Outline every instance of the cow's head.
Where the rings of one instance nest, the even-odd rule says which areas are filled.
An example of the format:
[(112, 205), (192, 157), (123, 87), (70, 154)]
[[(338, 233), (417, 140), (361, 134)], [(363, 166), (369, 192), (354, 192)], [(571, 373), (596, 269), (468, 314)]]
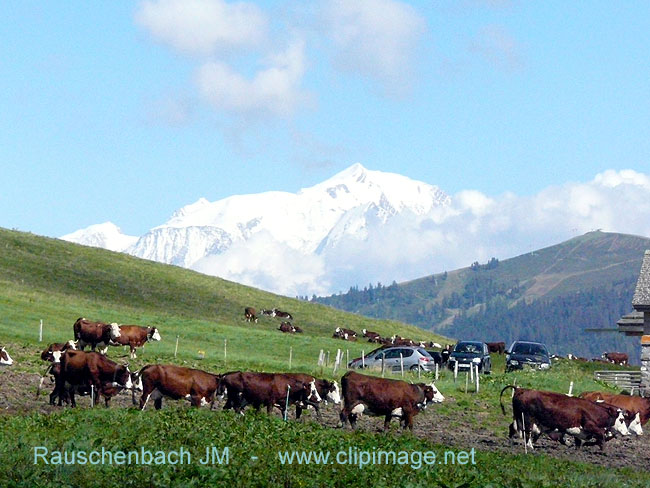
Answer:
[(628, 412), (628, 415), (626, 415), (626, 423), (630, 432), (634, 434), (639, 436), (643, 435), (643, 431), (641, 423), (640, 416), (639, 412), (633, 413)]
[(148, 330), (147, 337), (149, 341), (159, 341), (161, 340), (161, 336), (157, 328), (155, 327), (148, 327)]
[(625, 422), (625, 418), (623, 410), (618, 409), (616, 419), (612, 428), (616, 432), (624, 436), (626, 436), (630, 434)]
[(335, 333), (338, 334), (342, 333), (341, 332), (341, 328), (339, 327), (338, 327), (335, 329)]
[(130, 389), (133, 388), (133, 383), (131, 377), (131, 372), (129, 369), (128, 365), (116, 365), (114, 375), (114, 380), (112, 386), (117, 387), (122, 387), (126, 389)]
[(11, 365), (13, 364), (13, 360), (9, 355), (9, 354), (5, 348), (6, 347), (1, 347), (0, 350), (0, 365)]
[(78, 341), (70, 340), (69, 340), (65, 343), (64, 350), (70, 349), (73, 350), (77, 350), (77, 345)]
[(139, 370), (138, 372), (131, 372), (130, 375), (133, 390), (142, 391), (143, 391), (143, 385), (141, 377)]
[(119, 325), (116, 323), (112, 323), (109, 325), (110, 329), (110, 338), (113, 339), (120, 337), (121, 333)]
[(431, 403), (440, 403), (444, 401), (445, 397), (442, 395), (433, 382), (429, 384), (424, 386), (425, 405), (427, 402)]
[(217, 387), (215, 391), (215, 395), (220, 399), (223, 399), (227, 393), (227, 388), (225, 383), (223, 380), (224, 376), (223, 374), (219, 374), (218, 376), (217, 374)]
[(333, 403), (338, 405), (341, 401), (340, 391), (338, 383), (335, 381), (331, 382), (327, 381), (325, 384), (326, 395), (325, 400)]
[(318, 403), (322, 401), (322, 399), (320, 396), (316, 387), (315, 380), (313, 380), (308, 384), (309, 386), (309, 392), (308, 401), (315, 403)]

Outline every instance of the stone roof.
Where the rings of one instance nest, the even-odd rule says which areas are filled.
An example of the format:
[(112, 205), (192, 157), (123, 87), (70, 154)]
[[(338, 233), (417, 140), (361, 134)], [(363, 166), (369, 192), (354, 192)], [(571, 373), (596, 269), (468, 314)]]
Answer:
[(640, 311), (650, 311), (650, 250), (646, 250), (644, 256), (638, 280), (636, 286), (634, 295), (632, 300), (632, 304), (635, 310)]

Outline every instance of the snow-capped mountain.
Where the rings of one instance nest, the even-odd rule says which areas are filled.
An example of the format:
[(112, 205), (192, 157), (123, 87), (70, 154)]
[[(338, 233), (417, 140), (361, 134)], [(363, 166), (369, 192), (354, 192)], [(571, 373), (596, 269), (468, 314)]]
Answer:
[[(250, 262), (258, 262), (260, 255), (285, 249), (297, 256), (308, 256), (336, 253), (337, 243), (343, 239), (363, 242), (370, 227), (379, 228), (398, 215), (423, 216), (436, 207), (449, 205), (451, 198), (437, 187), (396, 174), (368, 170), (360, 164), (355, 164), (323, 182), (295, 193), (277, 191), (245, 195), (237, 195), (213, 202), (203, 198), (176, 211), (167, 222), (154, 228), (133, 242), (134, 238), (127, 236), (118, 237), (113, 226), (113, 239), (108, 238), (106, 229), (96, 226), (62, 237), (67, 240), (126, 252), (139, 257), (195, 269), (228, 278), (238, 277), (242, 267), (251, 266)], [(291, 267), (291, 263), (277, 262), (279, 276)], [(258, 280), (251, 279), (248, 284), (263, 287)], [(115, 247), (118, 242), (132, 244), (119, 248)], [(254, 274), (265, 273), (258, 269)]]
[(122, 233), (121, 229), (111, 222), (104, 222), (106, 223), (92, 225), (84, 229), (78, 230), (72, 233), (62, 236), (61, 239), (92, 247), (97, 247), (119, 252), (123, 252), (135, 244), (138, 240), (138, 236), (130, 236)]

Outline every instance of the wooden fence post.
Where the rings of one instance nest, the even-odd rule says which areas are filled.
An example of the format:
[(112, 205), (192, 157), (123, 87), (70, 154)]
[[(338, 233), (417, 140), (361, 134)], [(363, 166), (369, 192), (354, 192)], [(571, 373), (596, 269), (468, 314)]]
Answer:
[(179, 341), (179, 335), (177, 335), (176, 340), (175, 350), (174, 355), (175, 359), (177, 357), (177, 353)]
[(39, 342), (42, 342), (43, 332), (43, 321), (41, 318), (40, 322), (39, 331)]

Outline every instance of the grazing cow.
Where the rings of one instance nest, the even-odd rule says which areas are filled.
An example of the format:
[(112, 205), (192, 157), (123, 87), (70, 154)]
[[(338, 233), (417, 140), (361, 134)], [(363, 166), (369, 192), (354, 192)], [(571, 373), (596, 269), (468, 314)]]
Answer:
[[(61, 363), (60, 359), (55, 359), (42, 376), (38, 387), (36, 397), (39, 397), (43, 381), (46, 375), (51, 374), (51, 380), (56, 384), (61, 371)], [(102, 390), (99, 392), (95, 392), (96, 397), (95, 402), (99, 400), (101, 393), (104, 397), (106, 407), (109, 407), (111, 398), (120, 392), (120, 388), (107, 383), (105, 383)], [(54, 405), (57, 397), (69, 404), (71, 398), (67, 387), (60, 390), (55, 386), (49, 397), (49, 404)], [(79, 385), (75, 387), (75, 394), (82, 396), (91, 396), (91, 386), (86, 384), (84, 385)]]
[(290, 313), (282, 311), (276, 308), (275, 307), (272, 311), (273, 313), (273, 317), (278, 317), (282, 319), (284, 319), (293, 320), (293, 316)]
[(210, 404), (212, 409), (216, 394), (220, 386), (220, 375), (213, 374), (205, 371), (167, 364), (168, 365), (155, 364), (143, 367), (137, 375), (136, 388), (142, 388), (142, 394), (139, 405), (140, 411), (145, 409), (149, 399), (153, 399), (155, 409), (159, 410), (162, 406), (162, 397), (168, 397), (176, 400), (185, 398), (190, 401), (192, 406), (198, 407)]
[(350, 341), (356, 341), (357, 337), (357, 333), (353, 330), (339, 327), (337, 327), (334, 332), (332, 337)]
[[(72, 407), (76, 406), (74, 395), (76, 390), (84, 387), (88, 388), (93, 387), (95, 392), (109, 398), (118, 392), (119, 388), (130, 389), (133, 385), (130, 372), (128, 366), (120, 365), (100, 354), (95, 352), (86, 352), (75, 350), (67, 350), (61, 358), (60, 367), (60, 372), (56, 378), (55, 394), (59, 399), (58, 405), (61, 406), (66, 394), (70, 395)], [(70, 385), (70, 390), (66, 392)]]
[[(337, 405), (341, 403), (340, 390), (337, 381), (330, 381), (323, 379), (318, 379), (310, 375), (301, 373), (285, 373), (285, 375), (293, 378), (304, 383), (308, 383), (315, 382), (316, 390), (321, 400), (327, 403), (328, 401)], [(299, 419), (302, 411), (305, 406), (314, 408), (319, 419), (321, 418), (319, 403), (310, 401), (305, 405), (296, 402), (296, 419)]]
[(287, 322), (282, 322), (279, 327), (278, 330), (279, 330), (284, 333), (295, 333), (296, 331), (294, 326)]
[(505, 342), (489, 342), (485, 344), (487, 344), (489, 353), (490, 352), (494, 352), (499, 354), (503, 354), (505, 351), (506, 345), (505, 347)]
[(358, 417), (364, 412), (370, 415), (385, 416), (384, 431), (388, 428), (392, 417), (400, 418), (403, 428), (413, 429), (413, 417), (421, 410), (425, 408), (428, 402), (442, 402), (445, 398), (437, 389), (433, 382), (427, 385), (423, 383), (411, 384), (400, 380), (380, 378), (361, 374), (351, 371), (341, 378), (344, 406), (340, 414), (340, 425), (344, 426), (348, 420), (352, 428), (354, 428)]
[(75, 350), (77, 349), (74, 340), (70, 340), (64, 343), (53, 343), (48, 346), (48, 348), (43, 351), (40, 358), (44, 361), (55, 362), (59, 362), (62, 355), (67, 349)]
[(585, 392), (579, 395), (582, 398), (597, 402), (602, 401), (626, 410), (636, 415), (641, 426), (646, 424), (650, 418), (650, 398), (645, 398), (626, 395), (614, 394), (598, 392)]
[(5, 347), (0, 347), (0, 365), (11, 365), (13, 364), (13, 360), (10, 356), (8, 352)]
[(391, 336), (391, 342), (393, 345), (400, 346), (411, 346), (415, 345), (414, 341), (413, 340), (396, 335)]
[(622, 410), (596, 404), (587, 400), (558, 393), (520, 388), (513, 385), (507, 385), (501, 392), (500, 403), (503, 415), (505, 411), (502, 401), (502, 395), (508, 388), (513, 388), (514, 392), (512, 400), (513, 412), (513, 422), (509, 428), (509, 436), (511, 440), (519, 432), (524, 434), (528, 447), (532, 449), (535, 441), (541, 433), (547, 433), (553, 439), (563, 441), (564, 434), (572, 435), (575, 440), (576, 447), (580, 447), (583, 440), (599, 446), (602, 451), (604, 441), (609, 439), (615, 432), (625, 435), (629, 435)]
[(273, 309), (271, 310), (266, 309), (262, 309), (260, 313), (263, 315), (266, 315), (271, 317), (275, 317), (275, 313)]
[(567, 355), (567, 359), (582, 362), (588, 362), (588, 359), (583, 357), (578, 357), (570, 353), (568, 354)]
[(295, 333), (303, 333), (303, 331), (301, 327), (293, 325), (295, 326), (292, 326), (294, 330)]
[(628, 364), (629, 359), (627, 354), (623, 353), (615, 352), (610, 352), (606, 353), (603, 353), (602, 358), (607, 360), (611, 363), (620, 365), (624, 365)]
[(161, 337), (157, 328), (149, 326), (146, 327), (134, 325), (120, 325), (119, 327), (120, 335), (115, 338), (110, 342), (112, 346), (130, 346), (130, 359), (136, 359), (136, 351), (138, 347), (142, 347), (146, 342), (153, 341), (160, 341)]
[(249, 322), (253, 322), (257, 323), (258, 321), (255, 308), (251, 307), (245, 307), (244, 312), (245, 317), (245, 321)]
[(74, 338), (78, 343), (79, 350), (83, 351), (86, 345), (90, 345), (94, 352), (97, 346), (103, 349), (102, 353), (105, 354), (108, 346), (120, 336), (119, 324), (115, 323), (109, 324), (101, 322), (96, 322), (90, 321), (84, 318), (80, 318), (73, 324)]
[(243, 410), (248, 403), (258, 410), (264, 405), (269, 415), (272, 411), (274, 406), (279, 408), (284, 416), (288, 397), (288, 404), (303, 404), (316, 403), (321, 401), (314, 379), (309, 382), (304, 382), (292, 376), (281, 373), (233, 372), (222, 375), (223, 390), (227, 393), (228, 399), (223, 409), (234, 408), (236, 412), (243, 414)]
[[(369, 338), (369, 342), (374, 342), (377, 340), (376, 339), (380, 338), (380, 334), (377, 333), (372, 331), (368, 331), (365, 327), (362, 331), (363, 337)], [(371, 340), (374, 339), (376, 340)]]

